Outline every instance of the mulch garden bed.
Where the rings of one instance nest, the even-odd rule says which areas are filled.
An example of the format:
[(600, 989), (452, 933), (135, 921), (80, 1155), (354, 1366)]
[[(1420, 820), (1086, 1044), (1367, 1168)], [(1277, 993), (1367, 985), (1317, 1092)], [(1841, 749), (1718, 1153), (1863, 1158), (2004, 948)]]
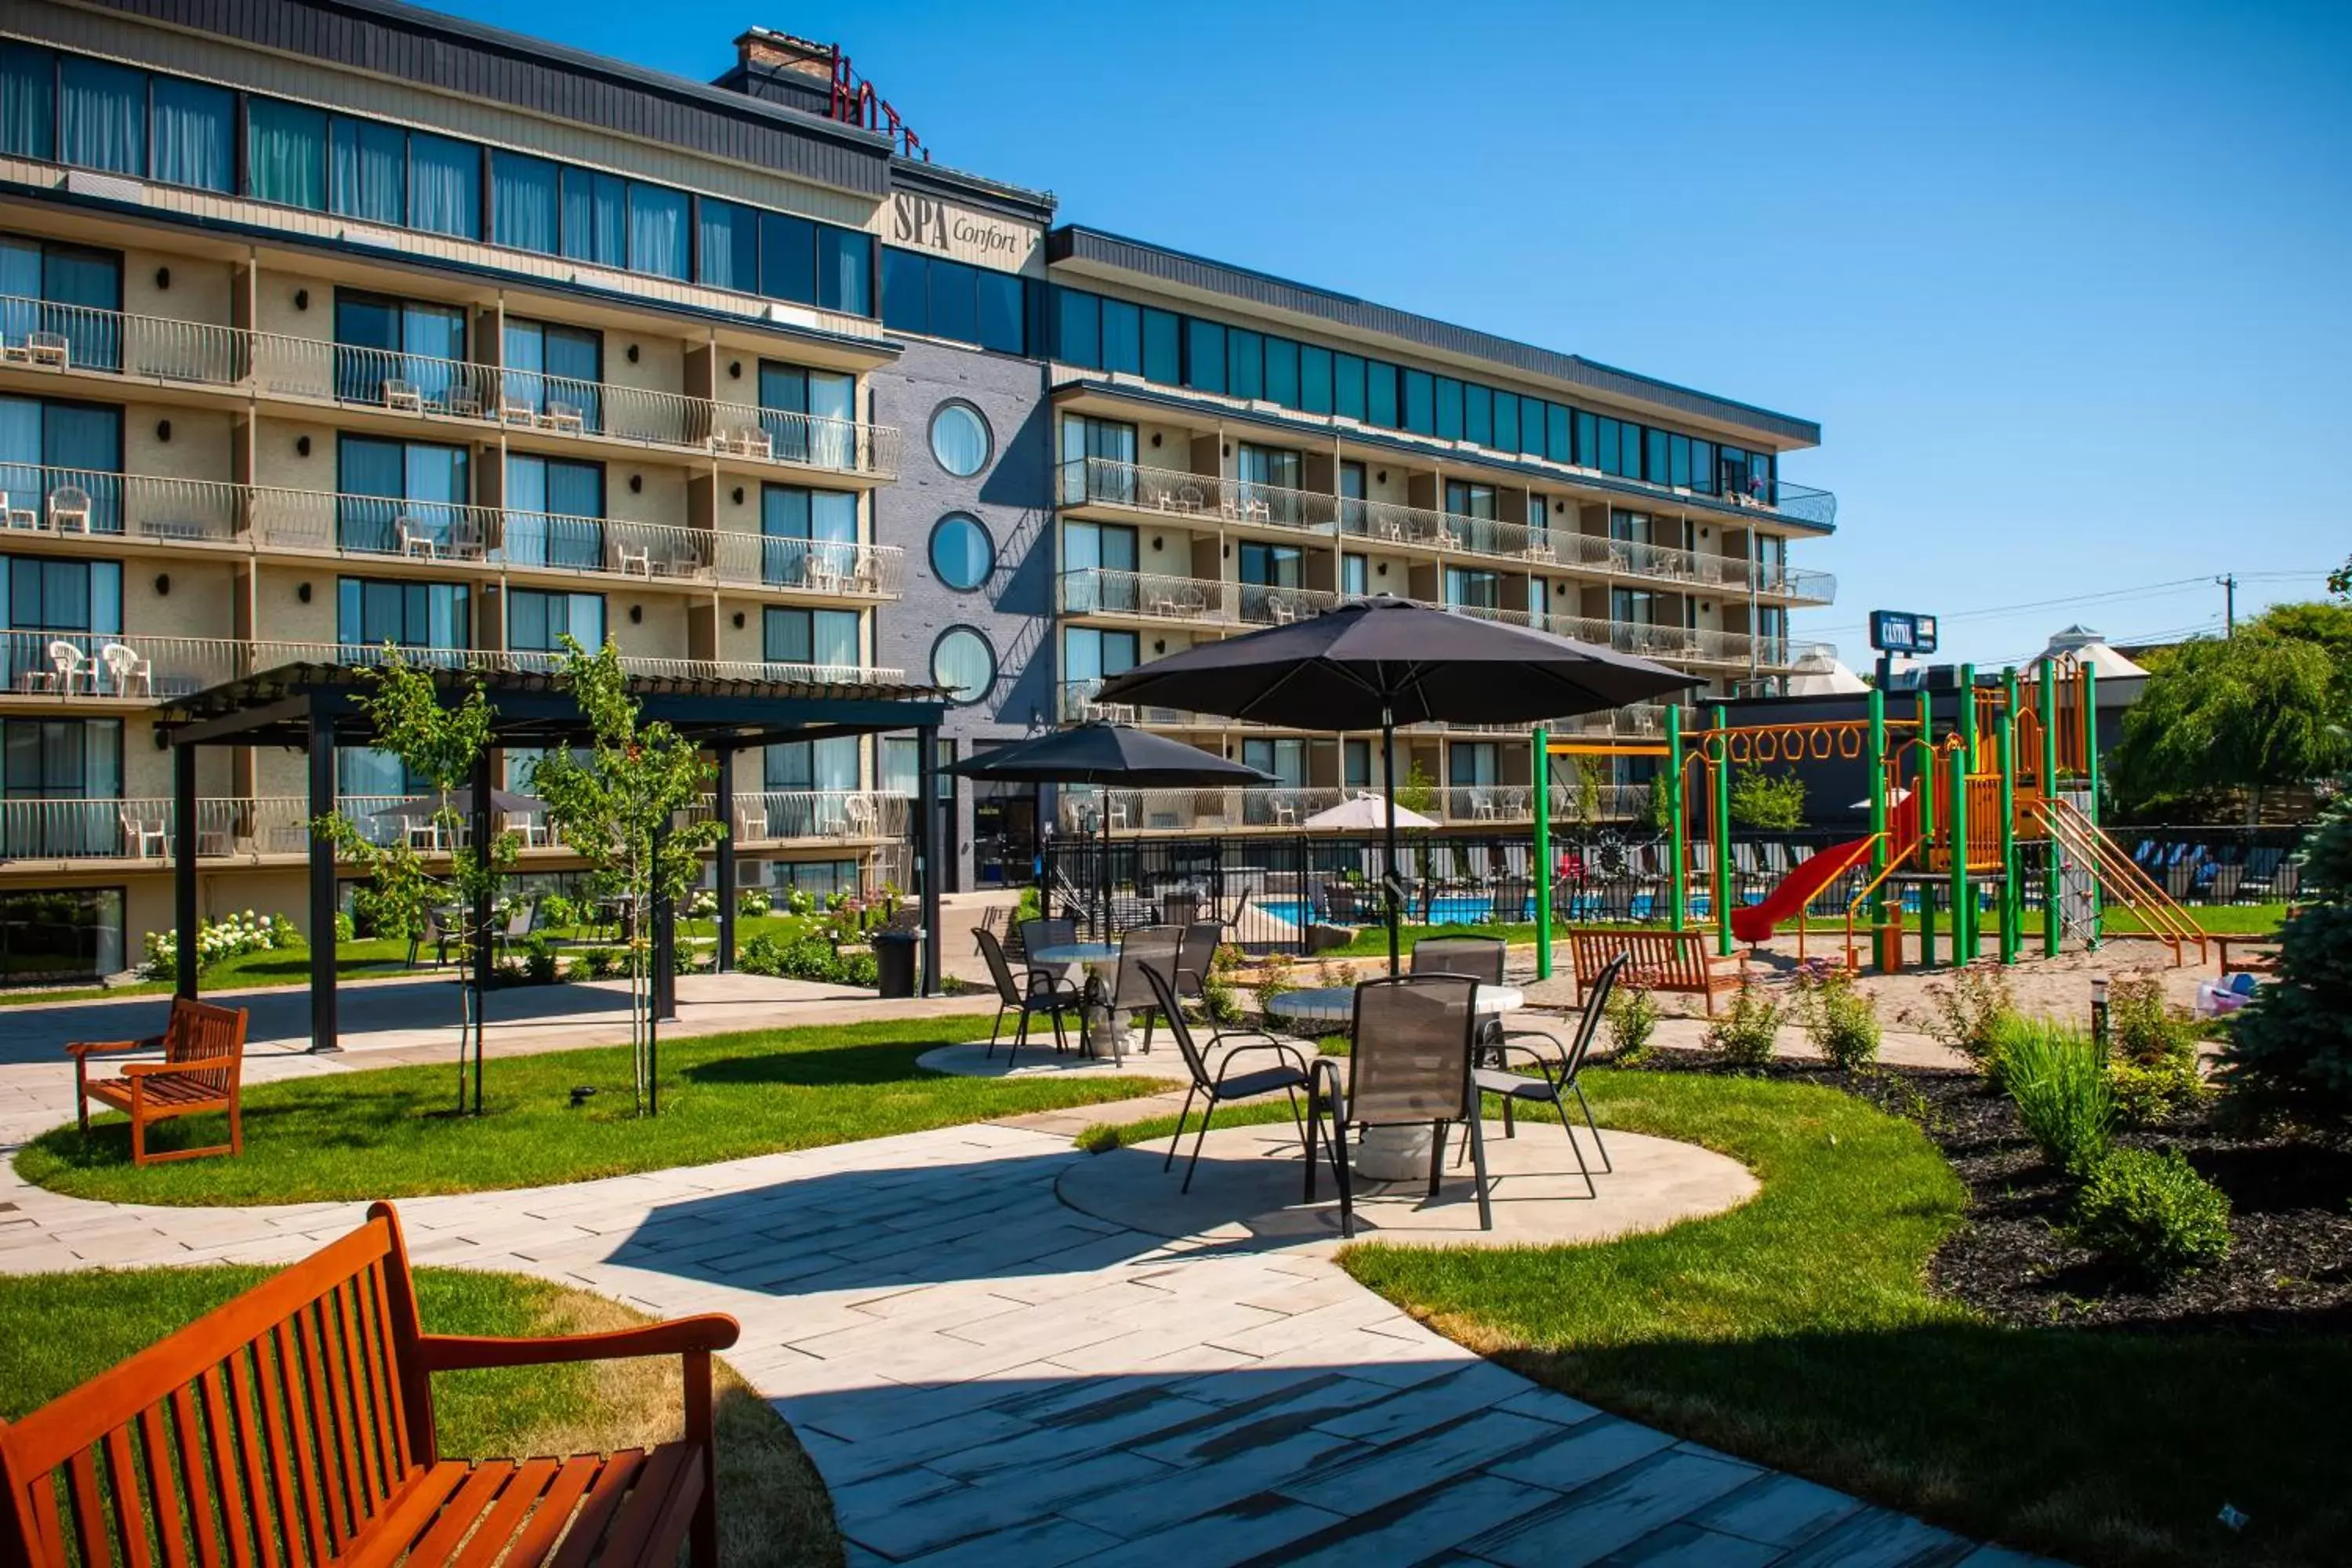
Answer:
[[(1966, 1071), (1894, 1068), (1852, 1076), (1817, 1063), (1782, 1062), (1767, 1070), (1769, 1076), (1843, 1089), (1920, 1125), (1969, 1190), (1969, 1223), (1941, 1247), (1929, 1266), (1934, 1288), (1999, 1320), (2019, 1324), (2084, 1324), (2149, 1332), (2238, 1331), (2352, 1332), (2352, 1144), (2250, 1133), (2217, 1125), (2209, 1106), (2184, 1111), (2161, 1127), (2121, 1131), (2118, 1144), (2179, 1151), (2231, 1201), (2231, 1251), (2222, 1263), (2158, 1286), (2105, 1264), (2063, 1234), (2073, 1186), (2047, 1166), (2008, 1100)], [(1695, 1052), (1659, 1051), (1650, 1065), (1675, 1070), (1730, 1071)]]

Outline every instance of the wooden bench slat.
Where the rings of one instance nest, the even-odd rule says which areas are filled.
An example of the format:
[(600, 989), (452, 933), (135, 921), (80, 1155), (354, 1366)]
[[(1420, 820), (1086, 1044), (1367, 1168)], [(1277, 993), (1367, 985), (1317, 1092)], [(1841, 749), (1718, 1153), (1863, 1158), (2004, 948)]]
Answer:
[(175, 1485), (188, 1500), (187, 1524), (194, 1543), (197, 1568), (221, 1568), (214, 1508), (215, 1488), (205, 1483), (205, 1457), (198, 1432), (195, 1394), (193, 1385), (184, 1384), (169, 1396), (175, 1442)]
[(278, 1531), (284, 1518), (283, 1495), (271, 1492), (269, 1469), (272, 1458), (262, 1439), (250, 1361), (254, 1351), (249, 1344), (232, 1353), (228, 1362), (231, 1423), (244, 1467), (249, 1521), (256, 1540), (257, 1561), (266, 1568), (284, 1568), (286, 1560)]
[(463, 1461), (449, 1461), (420, 1468), (343, 1559), (347, 1568), (387, 1568), (401, 1561), (416, 1537), (427, 1530), (447, 1500), (464, 1481), (472, 1467)]
[(496, 1507), (487, 1515), (457, 1560), (457, 1568), (489, 1568), (515, 1536), (529, 1510), (542, 1500), (562, 1469), (559, 1461), (549, 1457), (524, 1460), (499, 1495)]
[[(282, 1421), (278, 1440), (281, 1471), (290, 1462), (296, 1484), (288, 1495), (286, 1507), (296, 1516), (289, 1526), (289, 1552), (298, 1561), (314, 1563), (326, 1562), (330, 1552), (311, 1433), (311, 1418), (290, 1326), (297, 1320), (289, 1318), (273, 1326), (267, 1342), (268, 1352), (262, 1359), (268, 1369), (268, 1410)], [(297, 1538), (307, 1538), (308, 1554), (290, 1552)]]
[(252, 1510), (241, 1494), (242, 1473), (227, 1415), (228, 1392), (223, 1368), (215, 1363), (203, 1373), (202, 1393), (209, 1437), (208, 1460), (213, 1471), (211, 1491), (221, 1500), (221, 1529), (230, 1568), (250, 1568), (254, 1556), (249, 1537)]
[(186, 1568), (188, 1558), (183, 1535), (180, 1502), (163, 1405), (152, 1405), (140, 1413), (140, 1435), (144, 1482), (154, 1515), (155, 1534), (165, 1568)]
[(363, 1518), (374, 1515), (389, 1497), (392, 1468), (382, 1426), (382, 1403), (378, 1384), (371, 1380), (372, 1360), (361, 1331), (358, 1303), (363, 1290), (362, 1279), (352, 1279), (340, 1284), (333, 1294), (340, 1323), (344, 1381), (353, 1401), (357, 1453), (362, 1470), (362, 1486), (355, 1496), (365, 1500), (356, 1510)]
[(149, 1542), (130, 1426), (126, 1425), (109, 1433), (104, 1445), (107, 1494), (118, 1542), (126, 1568), (152, 1568), (153, 1560)]
[(504, 1486), (511, 1479), (515, 1467), (507, 1460), (486, 1460), (475, 1466), (440, 1511), (435, 1521), (409, 1552), (412, 1561), (418, 1563), (446, 1563), (465, 1539), (493, 1505)]
[(323, 1521), (334, 1552), (340, 1555), (356, 1524), (348, 1505), (342, 1437), (342, 1413), (335, 1379), (331, 1375), (322, 1342), (329, 1312), (324, 1297), (303, 1308), (292, 1321), (317, 1438), (317, 1459), (323, 1494)]
[(585, 1568), (631, 1487), (650, 1461), (644, 1450), (625, 1450), (612, 1457), (594, 1481), (551, 1561), (553, 1568)]
[(509, 1568), (532, 1568), (545, 1562), (586, 1490), (608, 1463), (594, 1456), (577, 1456), (565, 1460), (545, 1489), (529, 1521), (516, 1539), (506, 1561)]

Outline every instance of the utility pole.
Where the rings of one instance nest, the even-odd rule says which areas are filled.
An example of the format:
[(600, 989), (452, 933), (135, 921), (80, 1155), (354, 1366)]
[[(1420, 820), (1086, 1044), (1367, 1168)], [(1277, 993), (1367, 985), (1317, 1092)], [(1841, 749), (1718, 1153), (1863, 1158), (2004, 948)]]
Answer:
[(2234, 637), (2234, 599), (2237, 584), (2233, 573), (2217, 577), (2214, 582), (2225, 588), (2225, 636)]

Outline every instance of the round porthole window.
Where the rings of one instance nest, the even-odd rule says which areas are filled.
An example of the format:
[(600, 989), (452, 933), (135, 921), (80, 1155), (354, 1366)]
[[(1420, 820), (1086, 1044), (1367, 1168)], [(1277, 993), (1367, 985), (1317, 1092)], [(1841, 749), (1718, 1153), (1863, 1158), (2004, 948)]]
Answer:
[(974, 704), (985, 697), (996, 679), (997, 669), (995, 651), (983, 635), (971, 627), (960, 626), (949, 628), (935, 643), (931, 662), (933, 681), (949, 690), (951, 702), (961, 705)]
[(958, 401), (942, 404), (932, 416), (929, 437), (934, 457), (943, 469), (957, 477), (971, 477), (979, 473), (987, 464), (991, 453), (992, 437), (985, 420), (972, 405)]
[(965, 512), (950, 512), (938, 521), (930, 539), (929, 552), (934, 573), (948, 586), (961, 593), (977, 589), (988, 577), (996, 563), (993, 539), (981, 521)]

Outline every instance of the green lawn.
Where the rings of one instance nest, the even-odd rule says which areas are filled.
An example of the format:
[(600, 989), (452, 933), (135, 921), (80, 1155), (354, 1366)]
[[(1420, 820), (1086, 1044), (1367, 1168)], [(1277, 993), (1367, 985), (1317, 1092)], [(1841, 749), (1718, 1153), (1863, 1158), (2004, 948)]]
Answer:
[[(245, 1092), (246, 1154), (133, 1168), (129, 1163), (127, 1122), (109, 1116), (85, 1139), (69, 1124), (41, 1134), (17, 1154), (18, 1173), (41, 1185), (84, 1197), (173, 1205), (250, 1204), (392, 1197), (564, 1183), (866, 1139), (1159, 1091), (1156, 1080), (1120, 1078), (1008, 1081), (937, 1075), (917, 1068), (916, 1058), (937, 1045), (987, 1037), (987, 1014), (675, 1039), (661, 1047), (661, 1115), (652, 1120), (633, 1116), (629, 1049), (613, 1047), (490, 1061), (486, 1079), (487, 1113), (479, 1119), (454, 1116), (455, 1065), (368, 1069), (248, 1087)], [(158, 1129), (155, 1144), (219, 1142), (225, 1137), (219, 1119), (200, 1117)], [(599, 1090), (582, 1110), (568, 1109), (574, 1085)]]
[[(264, 1268), (213, 1267), (0, 1277), (0, 1418), (14, 1419), (88, 1380), (268, 1277)], [(436, 1375), (432, 1384), (439, 1439), (446, 1457), (502, 1458), (603, 1451), (674, 1437), (683, 1429), (676, 1362), (672, 1359), (451, 1373)], [(715, 1376), (723, 1560), (797, 1568), (839, 1564), (843, 1552), (824, 1486), (789, 1428), (722, 1363)], [(645, 1320), (619, 1304), (544, 1281), (514, 1276), (427, 1268), (415, 1274), (422, 1321), (426, 1331), (524, 1337), (609, 1330)]]
[[(1837, 1091), (1791, 1083), (1668, 1073), (1593, 1070), (1585, 1079), (1604, 1124), (1695, 1142), (1742, 1159), (1763, 1181), (1760, 1196), (1738, 1210), (1656, 1234), (1589, 1247), (1433, 1250), (1359, 1245), (1342, 1258), (1353, 1276), (1458, 1341), (1602, 1407), (1979, 1535), (2087, 1563), (2338, 1563), (2352, 1560), (2352, 1493), (2342, 1485), (2342, 1413), (2352, 1394), (2352, 1344), (2312, 1335), (2153, 1334), (1996, 1326), (1927, 1291), (1923, 1270), (1937, 1244), (1962, 1221), (1963, 1188), (1931, 1144), (1915, 1127)], [(1165, 1135), (1164, 1121), (1086, 1135), (1090, 1148)], [(2224, 1501), (2255, 1521), (2242, 1536), (2214, 1522)], [(1277, 1104), (1226, 1113), (1234, 1121), (1286, 1116)]]

